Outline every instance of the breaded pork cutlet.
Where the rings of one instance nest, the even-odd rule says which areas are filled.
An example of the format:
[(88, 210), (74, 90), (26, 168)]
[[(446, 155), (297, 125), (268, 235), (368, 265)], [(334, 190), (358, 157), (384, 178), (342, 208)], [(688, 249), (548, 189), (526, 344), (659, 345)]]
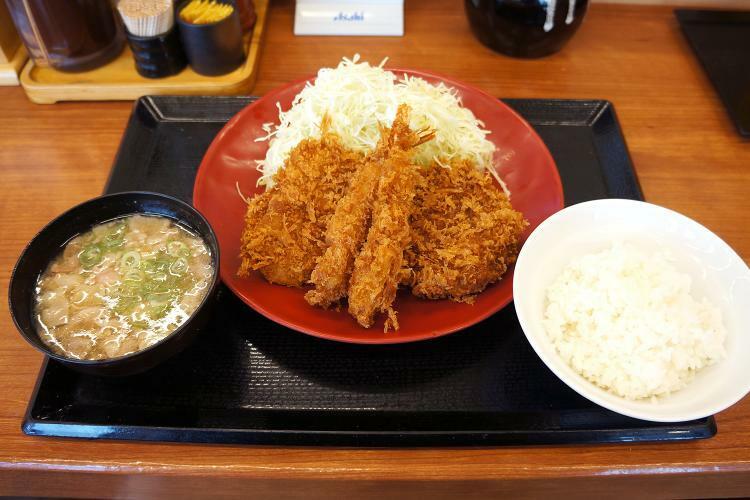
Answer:
[(304, 139), (293, 149), (284, 167), (276, 174), (274, 187), (255, 197), (249, 203), (241, 243), (239, 276), (246, 276), (253, 270), (259, 270), (269, 282), (290, 286), (300, 287), (307, 282), (318, 258), (325, 249), (324, 237), (327, 225), (347, 187), (351, 176), (362, 163), (364, 156), (343, 147), (336, 135), (327, 131), (327, 124), (323, 123), (321, 139)]
[(432, 137), (427, 133), (421, 137), (408, 130), (408, 107), (403, 105), (398, 108), (397, 113), (391, 128), (381, 128), (381, 138), (376, 148), (367, 158), (352, 177), (347, 192), (338, 203), (334, 214), (330, 219), (326, 232), (326, 250), (319, 260), (311, 276), (311, 281), (315, 288), (305, 295), (306, 300), (312, 305), (327, 307), (346, 297), (355, 259), (366, 238), (370, 224), (373, 203), (385, 161), (396, 154), (402, 154)]
[(456, 161), (447, 168), (436, 165), (423, 169), (424, 181), (418, 189), (411, 225), (412, 246), (407, 250), (407, 261), (411, 269), (410, 284), (415, 295), (431, 299), (448, 298), (461, 301), (470, 301), (490, 284), (499, 280), (516, 258), (520, 235), (528, 224), (521, 213), (514, 210), (507, 196), (495, 185), (495, 181), (488, 173), (478, 171), (472, 162)]

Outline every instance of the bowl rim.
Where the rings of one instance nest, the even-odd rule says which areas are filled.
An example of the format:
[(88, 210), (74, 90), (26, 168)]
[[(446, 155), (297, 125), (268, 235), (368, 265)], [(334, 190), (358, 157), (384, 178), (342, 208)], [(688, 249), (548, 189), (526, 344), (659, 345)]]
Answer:
[[(115, 193), (105, 194), (79, 203), (61, 213), (48, 222), (32, 237), (19, 254), (10, 276), (8, 290), (8, 303), (10, 316), (16, 329), (28, 344), (49, 358), (68, 364), (91, 367), (104, 367), (118, 365), (139, 357), (157, 349), (167, 341), (183, 333), (195, 317), (207, 304), (220, 282), (219, 266), (220, 262), (220, 249), (213, 228), (198, 209), (178, 198), (161, 193), (149, 191), (124, 191)], [(199, 304), (183, 324), (154, 344), (144, 349), (136, 351), (120, 357), (97, 360), (76, 359), (60, 355), (54, 352), (43, 343), (37, 344), (34, 340), (39, 338), (38, 333), (34, 332), (34, 338), (19, 324), (12, 295), (13, 283), (18, 279), (17, 272), (22, 260), (40, 236), (51, 229), (72, 212), (82, 209), (89, 205), (113, 198), (126, 198), (144, 195), (152, 196), (182, 207), (195, 214), (208, 228), (208, 234), (199, 234), (211, 251), (212, 261), (214, 265), (212, 276), (208, 290)], [(167, 218), (181, 224), (182, 220), (148, 211), (132, 210), (115, 218), (126, 217), (130, 215), (145, 214), (152, 214)], [(44, 270), (40, 270), (35, 275), (37, 279)], [(192, 226), (183, 223), (183, 225), (193, 230)], [(95, 225), (112, 219), (98, 221)], [(68, 241), (80, 232), (71, 235)]]
[[(599, 387), (586, 379), (573, 379), (560, 372), (556, 363), (568, 366), (559, 356), (558, 352), (553, 349), (554, 360), (541, 349), (544, 332), (534, 333), (523, 307), (516, 307), (516, 315), (527, 340), (543, 363), (567, 386), (583, 397), (602, 407), (629, 417), (656, 422), (678, 422), (694, 420), (707, 417), (725, 410), (738, 402), (750, 393), (750, 378), (745, 384), (741, 384), (734, 395), (717, 404), (705, 405), (703, 409), (680, 413), (673, 416), (653, 415), (647, 408), (635, 410), (621, 407), (618, 403), (633, 402)], [(526, 295), (520, 289), (520, 283), (529, 268), (535, 267), (533, 261), (527, 261), (524, 251), (527, 245), (534, 245), (548, 228), (569, 217), (573, 213), (589, 210), (592, 206), (609, 205), (618, 205), (623, 208), (632, 207), (645, 208), (649, 210), (660, 211), (667, 216), (691, 225), (700, 231), (706, 233), (720, 243), (730, 254), (732, 259), (743, 265), (750, 277), (750, 269), (745, 262), (730, 245), (708, 228), (687, 216), (668, 208), (649, 202), (638, 200), (614, 198), (606, 198), (587, 201), (566, 207), (552, 215), (538, 226), (527, 239), (520, 251), (516, 264), (516, 271), (514, 277), (514, 301), (524, 303)], [(595, 388), (601, 389), (619, 400), (615, 403), (608, 401), (591, 391)]]

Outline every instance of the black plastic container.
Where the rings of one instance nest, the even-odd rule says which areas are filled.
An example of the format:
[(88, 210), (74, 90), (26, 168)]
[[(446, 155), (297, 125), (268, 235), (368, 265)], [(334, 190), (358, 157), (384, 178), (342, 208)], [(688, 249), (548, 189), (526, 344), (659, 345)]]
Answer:
[(139, 74), (147, 78), (160, 78), (174, 75), (179, 73), (187, 66), (187, 60), (181, 46), (178, 29), (175, 24), (167, 33), (151, 37), (142, 37), (134, 35), (128, 32), (126, 35), (135, 61), (135, 67)]
[[(43, 353), (70, 368), (87, 374), (120, 376), (144, 372), (181, 351), (194, 340), (201, 329), (209, 320), (219, 282), (219, 249), (215, 234), (206, 219), (193, 207), (173, 197), (151, 192), (124, 192), (95, 198), (72, 208), (55, 219), (46, 226), (34, 237), (21, 254), (11, 277), (9, 289), (9, 308), (15, 325), (26, 341)], [(207, 294), (189, 319), (163, 340), (145, 349), (122, 357), (103, 360), (79, 360), (58, 355), (42, 342), (36, 330), (34, 309), (35, 289), (38, 277), (71, 238), (102, 222), (133, 214), (149, 214), (167, 217), (202, 237), (210, 251), (214, 270)]]
[(552, 54), (560, 50), (579, 28), (588, 6), (588, 0), (465, 0), (465, 10), (473, 33), (483, 44), (500, 53), (514, 57), (525, 58), (537, 58)]
[(195, 24), (184, 21), (181, 16), (181, 11), (187, 3), (181, 6), (177, 14), (177, 20), (183, 47), (190, 65), (196, 73), (208, 76), (216, 76), (228, 73), (239, 67), (245, 59), (242, 29), (238, 12), (235, 4), (231, 14), (218, 22), (207, 24)]

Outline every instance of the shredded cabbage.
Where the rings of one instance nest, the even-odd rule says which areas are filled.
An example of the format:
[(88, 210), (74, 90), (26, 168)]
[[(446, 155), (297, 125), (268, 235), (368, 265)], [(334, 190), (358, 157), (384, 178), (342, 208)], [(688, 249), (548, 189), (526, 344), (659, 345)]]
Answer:
[(410, 106), (410, 127), (415, 130), (429, 128), (435, 131), (435, 138), (416, 148), (413, 161), (423, 166), (434, 162), (443, 165), (455, 158), (472, 160), (479, 168), (487, 168), (505, 188), (492, 166), (492, 158), (496, 147), (486, 137), (489, 133), (469, 109), (463, 107), (456, 90), (441, 83), (433, 85), (420, 78), (404, 75), (399, 78), (393, 72), (382, 69), (387, 59), (374, 67), (366, 62), (359, 62), (359, 54), (350, 59), (344, 58), (337, 67), (320, 69), (314, 83), (307, 83), (304, 89), (295, 97), (289, 110), (283, 111), (278, 103), (280, 125), (265, 123), (262, 128), (268, 133), (255, 141), (270, 141), (266, 157), (257, 162), (261, 177), (258, 183), (271, 188), (276, 173), (284, 164), (293, 148), (303, 139), (320, 136), (320, 124), (325, 113), (331, 116), (331, 131), (336, 133), (346, 147), (365, 152), (374, 149), (380, 137), (378, 124), (389, 124), (394, 120), (397, 108), (402, 102)]

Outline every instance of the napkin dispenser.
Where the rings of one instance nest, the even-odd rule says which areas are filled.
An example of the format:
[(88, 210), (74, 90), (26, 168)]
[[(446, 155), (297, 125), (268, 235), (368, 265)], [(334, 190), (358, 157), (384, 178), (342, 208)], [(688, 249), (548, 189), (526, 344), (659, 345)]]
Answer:
[(403, 0), (365, 0), (361, 1), (351, 0), (297, 0), (296, 5), (294, 31), (295, 35), (344, 35), (367, 36), (402, 36), (404, 31), (404, 23)]

